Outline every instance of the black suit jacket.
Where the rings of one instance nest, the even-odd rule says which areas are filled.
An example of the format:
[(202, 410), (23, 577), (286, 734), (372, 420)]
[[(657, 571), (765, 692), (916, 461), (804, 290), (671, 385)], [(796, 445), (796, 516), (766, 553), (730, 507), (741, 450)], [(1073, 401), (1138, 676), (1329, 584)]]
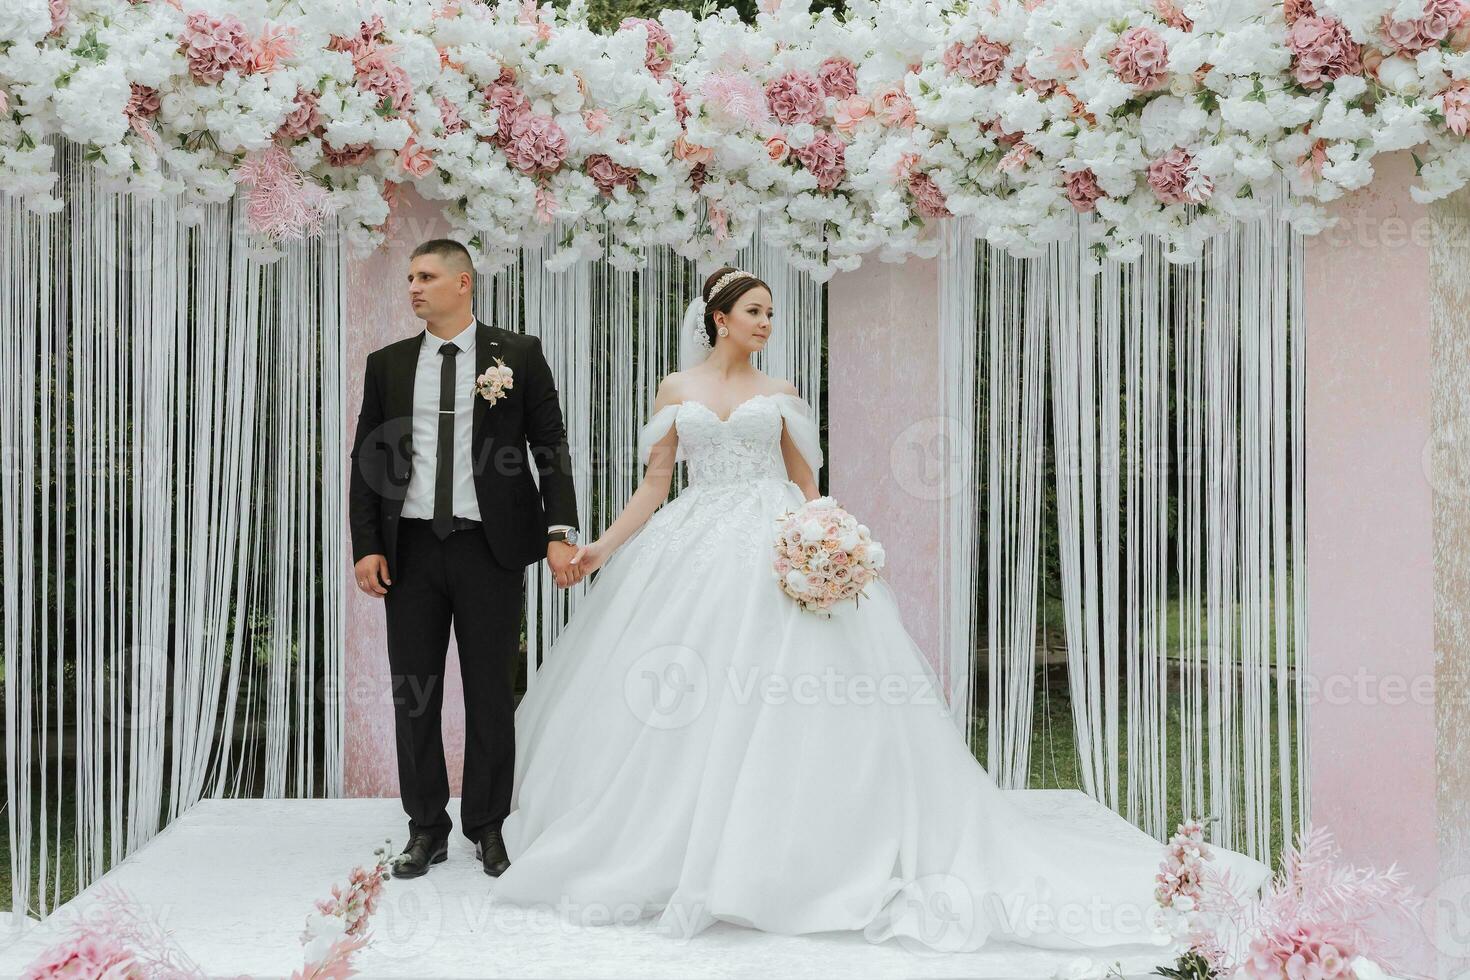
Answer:
[[(538, 337), (493, 327), (475, 319), (476, 377), (500, 358), (513, 372), (512, 387), (492, 405), (479, 395), (474, 398), (471, 456), (474, 483), (484, 534), (496, 560), (507, 568), (520, 568), (546, 557), (549, 524), (577, 525), (577, 511), (571, 460), (556, 386)], [(349, 496), (349, 520), (355, 562), (373, 553), (386, 555), (391, 579), (395, 570), (398, 525), (411, 474), (413, 401), (418, 358), (425, 332), (369, 353), (364, 377), (362, 402), (353, 443)], [(535, 466), (540, 488), (530, 472)]]

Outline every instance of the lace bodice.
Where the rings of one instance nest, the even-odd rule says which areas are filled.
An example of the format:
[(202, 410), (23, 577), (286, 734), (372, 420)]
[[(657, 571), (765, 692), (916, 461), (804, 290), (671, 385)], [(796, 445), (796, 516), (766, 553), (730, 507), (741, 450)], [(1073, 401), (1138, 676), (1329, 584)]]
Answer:
[(797, 396), (784, 394), (758, 394), (738, 404), (724, 420), (704, 403), (690, 399), (661, 409), (639, 435), (640, 459), (647, 464), (651, 446), (665, 435), (672, 424), (678, 431), (677, 459), (688, 461), (688, 485), (709, 487), (767, 479), (788, 480), (781, 444), (783, 424), (815, 474), (820, 468), (822, 460), (815, 421), (809, 405)]

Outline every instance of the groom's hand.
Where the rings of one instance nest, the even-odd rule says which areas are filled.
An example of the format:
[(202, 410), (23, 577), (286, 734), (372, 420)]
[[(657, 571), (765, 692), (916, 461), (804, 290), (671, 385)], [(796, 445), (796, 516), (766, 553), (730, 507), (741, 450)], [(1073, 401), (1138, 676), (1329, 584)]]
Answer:
[(388, 569), (385, 555), (376, 554), (366, 556), (355, 564), (355, 577), (359, 589), (366, 594), (373, 596), (380, 597), (386, 594), (386, 586), (392, 583), (388, 576)]
[(547, 549), (547, 560), (558, 587), (568, 587), (581, 580), (582, 573), (578, 566), (569, 563), (576, 551), (576, 546), (564, 541), (549, 541)]

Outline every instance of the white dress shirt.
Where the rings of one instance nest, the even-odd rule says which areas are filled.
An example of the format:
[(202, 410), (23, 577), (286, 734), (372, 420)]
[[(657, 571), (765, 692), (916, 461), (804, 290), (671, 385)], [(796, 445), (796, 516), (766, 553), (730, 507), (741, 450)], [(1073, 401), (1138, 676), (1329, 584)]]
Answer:
[[(453, 468), (452, 504), (454, 516), (477, 520), (481, 518), (471, 470), (474, 385), (476, 320), (472, 317), (467, 326), (446, 341), (426, 331), (419, 353), (414, 387), (412, 433), (412, 468), (401, 517), (432, 519), (438, 460), (438, 433), (442, 355), (438, 352), (446, 342), (453, 342), (460, 352), (455, 355), (455, 410), (453, 433)], [(553, 525), (548, 530), (566, 529), (569, 525)]]

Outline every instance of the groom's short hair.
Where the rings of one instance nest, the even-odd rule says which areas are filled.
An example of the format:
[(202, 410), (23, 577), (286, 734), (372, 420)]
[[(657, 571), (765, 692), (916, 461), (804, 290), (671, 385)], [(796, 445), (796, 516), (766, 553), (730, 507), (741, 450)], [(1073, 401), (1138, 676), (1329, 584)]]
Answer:
[(426, 241), (417, 246), (412, 253), (411, 259), (427, 254), (437, 255), (453, 275), (467, 271), (474, 279), (474, 268), (469, 252), (463, 244), (453, 239), (441, 238)]

